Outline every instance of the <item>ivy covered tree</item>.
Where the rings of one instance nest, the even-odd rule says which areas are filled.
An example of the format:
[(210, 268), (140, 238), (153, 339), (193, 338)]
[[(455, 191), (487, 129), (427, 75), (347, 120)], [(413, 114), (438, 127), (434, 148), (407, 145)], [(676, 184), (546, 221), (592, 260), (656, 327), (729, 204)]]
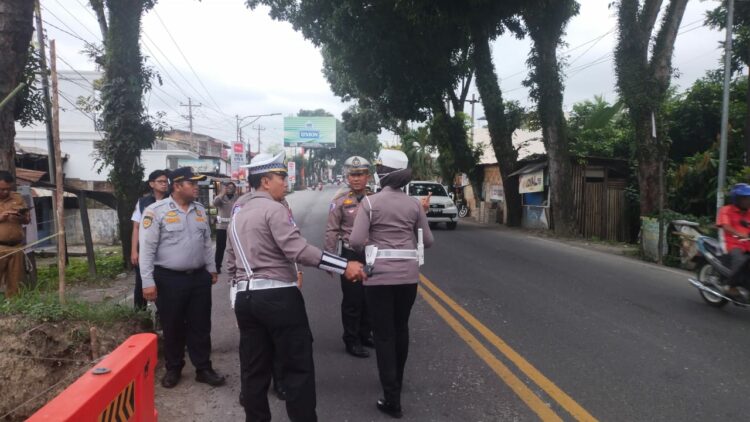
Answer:
[[(16, 87), (20, 82), (25, 81), (24, 73), (29, 57), (29, 47), (33, 31), (33, 16), (34, 2), (30, 0), (2, 0), (0, 6), (0, 101), (6, 98)], [(15, 122), (19, 114), (16, 105), (23, 101), (18, 97), (13, 97), (4, 107), (0, 108), (0, 170), (9, 170), (11, 174), (15, 172), (15, 150), (14, 146), (15, 134)]]
[(130, 262), (130, 236), (125, 235), (133, 228), (130, 219), (132, 208), (140, 196), (144, 171), (140, 158), (142, 150), (151, 148), (156, 135), (149, 118), (144, 111), (143, 95), (150, 87), (150, 75), (145, 66), (139, 43), (142, 15), (155, 6), (155, 0), (90, 0), (90, 4), (99, 20), (104, 42), (103, 56), (98, 59), (103, 65), (104, 74), (101, 92), (101, 115), (104, 139), (97, 145), (101, 168), (110, 167), (108, 178), (114, 187), (122, 246), (124, 265)]
[[(617, 78), (617, 87), (622, 100), (626, 107), (634, 128), (640, 199), (640, 215), (650, 215), (657, 211), (659, 202), (659, 168), (666, 156), (667, 146), (663, 111), (664, 103), (667, 98), (672, 72), (672, 59), (676, 37), (685, 11), (688, 0), (669, 0), (662, 13), (663, 0), (620, 0), (616, 2), (618, 37), (615, 52), (615, 70)], [(652, 136), (652, 115), (656, 126), (656, 137)], [(656, 23), (661, 14), (661, 24), (656, 30)]]
[(538, 0), (522, 11), (522, 16), (529, 36), (533, 42), (528, 61), (530, 73), (525, 85), (531, 87), (530, 96), (537, 104), (537, 111), (543, 134), (543, 140), (548, 156), (549, 167), (552, 216), (554, 230), (559, 234), (571, 236), (577, 232), (577, 226), (572, 187), (572, 164), (570, 159), (566, 123), (563, 111), (563, 80), (560, 61), (557, 55), (557, 50), (561, 43), (567, 24), (572, 17), (578, 14), (579, 4), (574, 0)]

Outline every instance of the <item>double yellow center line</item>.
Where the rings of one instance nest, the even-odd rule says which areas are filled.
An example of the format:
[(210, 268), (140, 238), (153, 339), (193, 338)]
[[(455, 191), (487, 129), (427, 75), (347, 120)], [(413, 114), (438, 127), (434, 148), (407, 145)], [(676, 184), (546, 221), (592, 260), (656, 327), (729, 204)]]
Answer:
[(522, 401), (544, 421), (562, 421), (563, 419), (522, 381), (514, 372), (499, 359), (437, 299), (438, 298), (474, 329), (502, 354), (505, 358), (514, 364), (528, 379), (534, 383), (574, 418), (580, 421), (597, 421), (594, 417), (526, 360), (498, 336), (452, 299), (427, 278), (420, 274), (421, 286), (419, 290), (420, 295), (436, 312), (513, 391)]

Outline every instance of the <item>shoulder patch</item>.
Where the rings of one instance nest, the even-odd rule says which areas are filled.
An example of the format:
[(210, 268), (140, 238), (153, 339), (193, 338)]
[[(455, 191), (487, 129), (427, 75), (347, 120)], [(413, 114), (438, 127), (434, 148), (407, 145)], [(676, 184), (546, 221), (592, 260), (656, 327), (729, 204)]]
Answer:
[(142, 225), (144, 229), (148, 229), (152, 225), (153, 221), (153, 216), (152, 214), (149, 214), (145, 215), (142, 221)]

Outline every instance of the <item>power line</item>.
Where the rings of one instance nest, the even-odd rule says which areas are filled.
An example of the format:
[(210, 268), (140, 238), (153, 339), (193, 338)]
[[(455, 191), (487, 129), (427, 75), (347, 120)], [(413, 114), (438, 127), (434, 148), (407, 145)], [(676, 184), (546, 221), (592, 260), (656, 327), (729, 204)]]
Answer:
[(153, 12), (159, 21), (162, 26), (166, 31), (168, 35), (187, 64), (193, 74), (204, 89), (210, 98), (220, 111), (221, 108), (212, 96), (210, 92), (203, 83), (201, 79), (197, 74), (184, 53), (175, 39), (172, 35), (168, 28), (159, 15), (155, 9)]
[(102, 35), (98, 35), (93, 32), (80, 20), (63, 5), (61, 4), (59, 0), (55, 0), (56, 3), (69, 15), (80, 25), (87, 31), (94, 36), (95, 39), (99, 38)]

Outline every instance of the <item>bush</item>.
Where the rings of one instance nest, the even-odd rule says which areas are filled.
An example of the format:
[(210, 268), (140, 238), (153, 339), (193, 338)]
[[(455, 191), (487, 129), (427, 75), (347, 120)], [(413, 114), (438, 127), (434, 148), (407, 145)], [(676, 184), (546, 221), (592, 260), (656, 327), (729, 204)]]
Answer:
[[(89, 267), (86, 258), (71, 258), (68, 265), (65, 270), (65, 276), (66, 284), (90, 284), (101, 285), (111, 280), (124, 271), (122, 263), (122, 258), (121, 254), (104, 255), (101, 254), (96, 256), (97, 278), (92, 278), (89, 274)], [(38, 266), (37, 271), (37, 290), (47, 290), (56, 288), (58, 280), (58, 266), (56, 264), (47, 266)]]

